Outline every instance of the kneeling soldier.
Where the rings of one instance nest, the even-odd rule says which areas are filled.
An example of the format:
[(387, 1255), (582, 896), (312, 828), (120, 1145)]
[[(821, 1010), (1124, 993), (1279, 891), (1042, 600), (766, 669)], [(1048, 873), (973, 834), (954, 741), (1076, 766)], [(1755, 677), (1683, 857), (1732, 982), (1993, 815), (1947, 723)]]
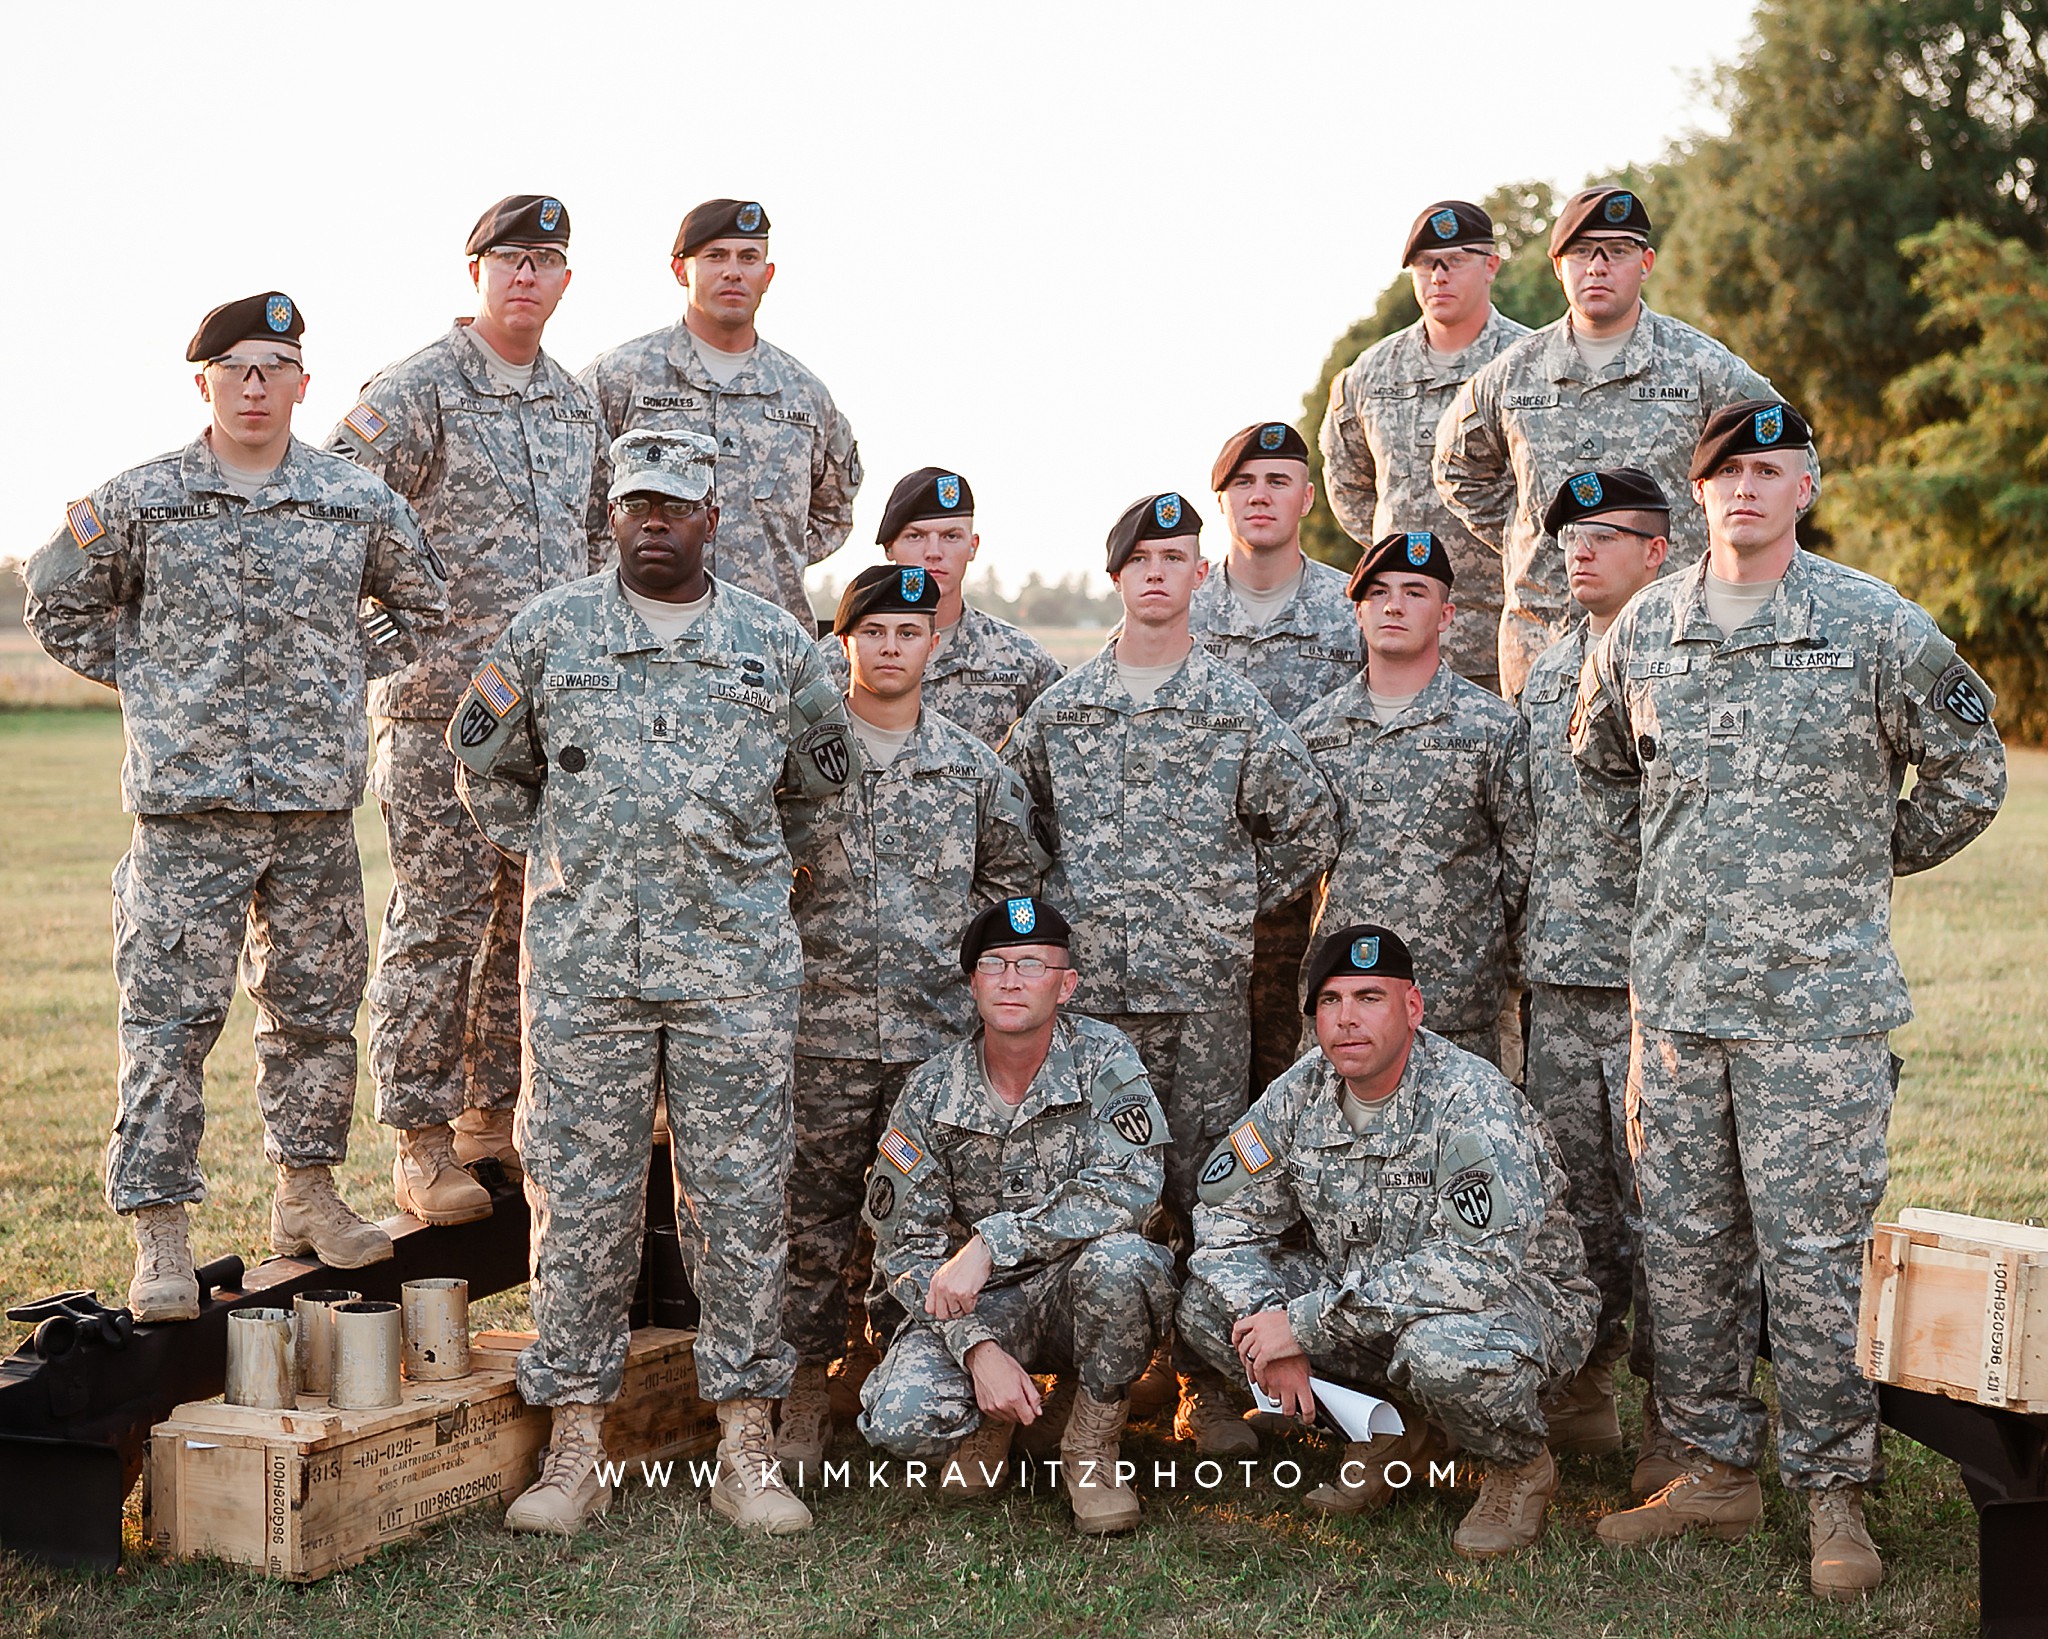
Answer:
[[(1308, 1496), (1322, 1512), (1359, 1513), (1390, 1500), (1387, 1466), (1444, 1455), (1443, 1429), (1488, 1466), (1482, 1492), (1453, 1538), (1459, 1554), (1480, 1560), (1522, 1550), (1538, 1539), (1556, 1479), (1539, 1402), (1545, 1389), (1571, 1377), (1587, 1355), (1598, 1302), (1565, 1203), (1566, 1181), (1531, 1108), (1496, 1069), (1420, 1026), (1424, 1008), (1407, 945), (1384, 927), (1355, 923), (1322, 943), (1308, 976), (1308, 1010), (1321, 1053), (1305, 1057), (1275, 1082), (1217, 1148), (1201, 1172), (1194, 1253), (1178, 1319), (1181, 1336), (1220, 1370), (1242, 1370), (1288, 1412), (1312, 1419), (1311, 1371), (1402, 1402), (1406, 1431), (1347, 1447), (1339, 1481)], [(1310, 1249), (1283, 1248), (1283, 1237), (1305, 1222)]]
[(975, 1035), (930, 1060), (912, 1076), (891, 1113), (869, 1181), (865, 1211), (877, 1234), (876, 1268), (910, 1317), (863, 1388), (862, 1432), (871, 1442), (905, 1458), (945, 1459), (942, 1486), (951, 1495), (981, 1494), (1002, 1484), (1014, 1427), (1035, 1421), (1043, 1408), (1031, 1371), (1076, 1371), (1080, 1385), (1059, 1451), (1078, 1531), (1100, 1535), (1136, 1526), (1140, 1502), (1116, 1474), (1130, 1383), (1141, 1374), (1171, 1324), (1176, 1296), (1171, 1252), (1139, 1234), (1162, 1192), (1167, 1122), (1132, 1042), (1114, 1027), (1061, 1009), (1077, 987), (1067, 920), (1043, 899), (1012, 898), (977, 915), (962, 939), (961, 958), (982, 1023)]

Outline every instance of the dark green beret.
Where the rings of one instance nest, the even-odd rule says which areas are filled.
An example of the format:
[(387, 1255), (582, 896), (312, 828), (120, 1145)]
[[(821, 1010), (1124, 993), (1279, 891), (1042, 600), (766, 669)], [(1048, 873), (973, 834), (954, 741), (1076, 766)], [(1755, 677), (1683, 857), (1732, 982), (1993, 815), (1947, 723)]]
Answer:
[(891, 493), (876, 538), (877, 544), (887, 546), (911, 523), (934, 518), (957, 518), (972, 515), (974, 506), (972, 490), (963, 477), (945, 469), (924, 466), (900, 480)]
[(1289, 424), (1282, 422), (1255, 423), (1233, 435), (1225, 444), (1212, 466), (1210, 483), (1212, 491), (1221, 492), (1238, 469), (1248, 460), (1267, 459), (1296, 461), (1306, 465), (1309, 460), (1307, 446), (1299, 433)]
[(1126, 509), (1107, 536), (1107, 570), (1113, 575), (1120, 571), (1141, 540), (1200, 535), (1202, 520), (1177, 492), (1144, 496)]
[(566, 247), (570, 239), (569, 213), (559, 200), (549, 196), (514, 195), (498, 201), (480, 216), (465, 244), (465, 254), (472, 258), (499, 244)]
[(1396, 531), (1382, 537), (1364, 552), (1349, 579), (1347, 590), (1353, 602), (1362, 601), (1368, 582), (1374, 575), (1391, 572), (1414, 573), (1438, 579), (1448, 588), (1453, 585), (1453, 571), (1447, 552), (1431, 531)]
[(1413, 981), (1414, 973), (1410, 951), (1399, 935), (1377, 924), (1353, 924), (1336, 931), (1319, 946), (1307, 975), (1303, 1014), (1313, 1016), (1320, 991), (1329, 979), (1340, 976), (1381, 977)]
[(885, 564), (862, 569), (846, 587), (839, 602), (832, 629), (836, 635), (846, 635), (867, 615), (910, 613), (935, 615), (940, 598), (937, 583), (923, 568)]
[(1053, 904), (1034, 896), (1021, 896), (999, 901), (979, 913), (967, 926), (960, 945), (960, 964), (963, 972), (971, 975), (977, 958), (990, 949), (1030, 944), (1071, 948), (1071, 928), (1066, 918)]
[(1404, 245), (1401, 265), (1406, 268), (1424, 251), (1465, 247), (1484, 248), (1489, 254), (1496, 251), (1495, 226), (1489, 214), (1479, 206), (1463, 200), (1444, 200), (1426, 207), (1415, 221)]
[(724, 238), (767, 239), (770, 225), (767, 215), (758, 202), (721, 198), (704, 202), (689, 212), (683, 220), (672, 249), (672, 256), (688, 257), (705, 243)]
[(1778, 400), (1749, 398), (1724, 407), (1709, 418), (1696, 445), (1688, 476), (1694, 480), (1706, 478), (1733, 455), (1810, 447), (1813, 441), (1811, 426), (1794, 408)]
[(1555, 535), (1568, 523), (1617, 511), (1671, 511), (1670, 502), (1654, 476), (1635, 466), (1592, 470), (1571, 475), (1559, 487), (1544, 515), (1543, 524), (1547, 534)]
[(1553, 226), (1549, 242), (1549, 254), (1556, 258), (1577, 237), (1590, 232), (1636, 235), (1647, 241), (1652, 232), (1651, 220), (1639, 197), (1633, 191), (1609, 184), (1584, 190), (1572, 196), (1561, 210)]
[(206, 314), (188, 345), (187, 362), (201, 362), (226, 354), (244, 340), (299, 343), (304, 329), (303, 315), (289, 296), (275, 290), (224, 303)]

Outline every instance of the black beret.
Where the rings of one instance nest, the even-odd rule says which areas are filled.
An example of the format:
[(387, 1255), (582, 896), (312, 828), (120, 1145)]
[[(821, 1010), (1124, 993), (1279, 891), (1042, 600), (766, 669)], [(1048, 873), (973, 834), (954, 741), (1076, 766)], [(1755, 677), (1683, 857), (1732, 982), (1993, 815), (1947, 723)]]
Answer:
[(1309, 455), (1305, 441), (1291, 425), (1283, 422), (1255, 423), (1236, 433), (1226, 442), (1212, 466), (1210, 484), (1212, 491), (1221, 492), (1234, 474), (1247, 460), (1262, 459), (1289, 460), (1307, 464)]
[(1031, 895), (1002, 900), (980, 912), (967, 926), (960, 945), (960, 963), (963, 973), (972, 974), (976, 960), (989, 949), (1031, 944), (1071, 948), (1071, 927), (1061, 912), (1049, 902)]
[(933, 518), (956, 518), (971, 515), (974, 509), (973, 491), (964, 478), (943, 468), (923, 467), (900, 480), (892, 491), (877, 534), (876, 543), (887, 547), (910, 523)]
[(1441, 542), (1429, 531), (1395, 531), (1377, 540), (1364, 552), (1349, 579), (1347, 590), (1354, 603), (1364, 599), (1367, 584), (1374, 575), (1392, 571), (1421, 574), (1439, 579), (1448, 589), (1453, 585), (1453, 570), (1448, 556)]
[(1595, 230), (1638, 235), (1647, 240), (1652, 232), (1651, 220), (1638, 195), (1627, 189), (1609, 185), (1584, 190), (1572, 196), (1561, 210), (1552, 228), (1548, 253), (1555, 258), (1577, 237), (1586, 232)]
[(1333, 933), (1319, 946), (1307, 975), (1303, 1013), (1313, 1016), (1320, 991), (1327, 980), (1339, 976), (1362, 976), (1414, 980), (1411, 952), (1399, 935), (1377, 924), (1352, 924)]
[(559, 200), (549, 196), (512, 195), (489, 207), (478, 219), (465, 245), (465, 254), (474, 257), (501, 243), (566, 246), (570, 237), (569, 213)]
[(833, 633), (844, 636), (869, 614), (921, 613), (935, 615), (940, 598), (937, 583), (923, 568), (883, 564), (861, 570), (843, 591), (832, 626)]
[(1709, 476), (1732, 455), (1810, 447), (1814, 439), (1810, 425), (1793, 407), (1774, 399), (1746, 399), (1724, 407), (1709, 418), (1695, 447), (1688, 477), (1694, 481)]
[(1202, 520), (1178, 493), (1166, 493), (1145, 496), (1133, 503), (1119, 518), (1107, 537), (1107, 570), (1113, 575), (1120, 571), (1141, 540), (1200, 535)]
[(1652, 475), (1636, 466), (1591, 470), (1572, 475), (1561, 484), (1545, 512), (1542, 522), (1546, 533), (1556, 535), (1563, 526), (1574, 521), (1611, 512), (1633, 510), (1670, 512), (1669, 498)]
[(1461, 200), (1444, 200), (1426, 207), (1415, 221), (1404, 245), (1401, 266), (1407, 267), (1423, 251), (1482, 245), (1490, 254), (1496, 250), (1495, 227), (1490, 215), (1480, 206)]
[(304, 327), (303, 315), (289, 296), (274, 290), (222, 304), (206, 314), (188, 345), (187, 362), (202, 362), (226, 354), (239, 342), (254, 339), (299, 343)]
[(742, 238), (766, 240), (771, 223), (759, 202), (720, 198), (707, 201), (692, 209), (683, 220), (672, 249), (672, 256), (688, 257), (707, 242), (723, 238)]

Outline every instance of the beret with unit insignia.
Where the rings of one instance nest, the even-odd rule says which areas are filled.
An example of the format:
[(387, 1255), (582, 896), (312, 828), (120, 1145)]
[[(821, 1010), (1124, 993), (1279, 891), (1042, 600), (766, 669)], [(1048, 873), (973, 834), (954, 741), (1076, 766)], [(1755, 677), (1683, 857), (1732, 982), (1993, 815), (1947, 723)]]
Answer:
[(1648, 240), (1653, 230), (1651, 220), (1638, 194), (1613, 184), (1586, 189), (1572, 196), (1559, 212), (1549, 238), (1549, 255), (1557, 258), (1573, 240), (1585, 234), (1626, 235)]
[(923, 567), (886, 564), (862, 569), (845, 588), (836, 611), (832, 631), (842, 637), (870, 614), (936, 613), (939, 601), (938, 585)]
[(937, 518), (958, 519), (974, 513), (973, 492), (965, 479), (951, 470), (926, 466), (902, 478), (892, 491), (876, 537), (877, 545), (888, 546), (910, 523)]
[(1071, 926), (1057, 907), (1037, 896), (1020, 896), (998, 901), (975, 916), (963, 933), (960, 949), (960, 963), (963, 973), (972, 974), (976, 960), (987, 950), (1028, 944), (1071, 948)]
[(1347, 582), (1347, 590), (1353, 602), (1363, 601), (1368, 583), (1375, 575), (1397, 572), (1419, 574), (1438, 579), (1448, 588), (1453, 585), (1453, 571), (1448, 555), (1441, 542), (1430, 531), (1395, 531), (1378, 539), (1362, 556)]
[(1749, 453), (1771, 453), (1791, 449), (1809, 449), (1814, 441), (1811, 426), (1793, 407), (1773, 399), (1743, 399), (1714, 413), (1702, 429), (1687, 476), (1693, 480), (1707, 478), (1732, 456)]
[(251, 340), (299, 344), (304, 330), (303, 314), (289, 296), (279, 291), (270, 291), (224, 303), (206, 314), (188, 345), (187, 362), (202, 362), (228, 354), (240, 342)]
[(1306, 976), (1304, 1014), (1313, 1016), (1321, 987), (1332, 977), (1349, 976), (1389, 978), (1413, 981), (1414, 973), (1410, 951), (1399, 935), (1377, 924), (1352, 924), (1333, 932), (1318, 948)]
[(474, 257), (499, 244), (565, 247), (571, 238), (568, 212), (559, 200), (550, 196), (512, 195), (491, 206), (480, 216), (465, 244), (465, 254)]
[(1543, 523), (1546, 533), (1554, 535), (1568, 523), (1617, 511), (1671, 511), (1671, 505), (1665, 493), (1652, 474), (1634, 466), (1584, 471), (1569, 476), (1559, 487), (1544, 514)]
[(1463, 200), (1443, 200), (1426, 207), (1416, 219), (1404, 244), (1401, 266), (1406, 267), (1426, 251), (1465, 247), (1482, 248), (1490, 254), (1496, 250), (1495, 226), (1489, 214), (1479, 206)]
[(768, 239), (770, 221), (759, 202), (725, 198), (707, 200), (690, 211), (683, 220), (671, 250), (674, 257), (689, 257), (706, 243), (724, 238)]
[(1113, 575), (1119, 573), (1141, 540), (1200, 535), (1202, 520), (1177, 492), (1144, 496), (1127, 508), (1107, 536), (1107, 571)]
[(1305, 465), (1310, 461), (1307, 446), (1299, 433), (1290, 425), (1283, 422), (1254, 423), (1233, 435), (1225, 444), (1212, 466), (1210, 484), (1212, 491), (1221, 492), (1234, 474), (1247, 461), (1261, 459), (1297, 461)]

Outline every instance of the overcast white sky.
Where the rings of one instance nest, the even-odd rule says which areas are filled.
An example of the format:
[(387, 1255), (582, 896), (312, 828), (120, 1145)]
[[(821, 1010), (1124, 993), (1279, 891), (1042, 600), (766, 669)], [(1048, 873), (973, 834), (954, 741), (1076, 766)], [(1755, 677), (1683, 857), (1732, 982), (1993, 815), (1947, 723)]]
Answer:
[(1584, 7), (1526, 3), (820, 3), (768, 0), (716, 9), (693, 5), (221, 5), (42, 5), (11, 14), (0, 135), (9, 156), (7, 285), (15, 387), (5, 400), (0, 555), (23, 556), (60, 524), (65, 504), (117, 470), (187, 441), (205, 422), (182, 350), (203, 311), (273, 285), (300, 301), (313, 384), (297, 430), (321, 439), (371, 371), (427, 342), (471, 302), (461, 244), (482, 207), (508, 192), (553, 192), (571, 209), (576, 277), (546, 342), (571, 367), (680, 313), (666, 255), (681, 213), (706, 196), (757, 197), (771, 213), (777, 276), (760, 327), (820, 374), (854, 424), (867, 470), (850, 545), (815, 573), (843, 577), (875, 556), (871, 538), (894, 479), (927, 462), (957, 468), (974, 485), (983, 553), (1006, 581), (1099, 568), (1106, 529), (1139, 493), (1176, 487), (1198, 498), (1212, 558), (1222, 547), (1205, 473), (1224, 436), (1253, 419), (1294, 418), (1329, 344), (1394, 274), (1405, 228), (1423, 203), (1534, 176), (1570, 186), (1715, 121), (1697, 79), (1743, 46), (1750, 0), (1651, 0), (1584, 37)]

